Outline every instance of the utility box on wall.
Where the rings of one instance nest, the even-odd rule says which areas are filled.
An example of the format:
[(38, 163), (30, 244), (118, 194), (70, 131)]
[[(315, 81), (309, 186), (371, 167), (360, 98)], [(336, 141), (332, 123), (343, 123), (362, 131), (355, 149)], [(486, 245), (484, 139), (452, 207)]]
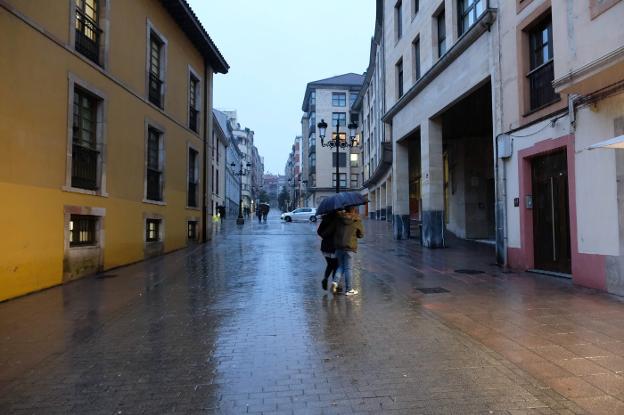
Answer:
[(510, 158), (512, 155), (513, 150), (512, 145), (512, 137), (506, 134), (502, 134), (497, 137), (497, 154), (499, 158), (503, 159)]

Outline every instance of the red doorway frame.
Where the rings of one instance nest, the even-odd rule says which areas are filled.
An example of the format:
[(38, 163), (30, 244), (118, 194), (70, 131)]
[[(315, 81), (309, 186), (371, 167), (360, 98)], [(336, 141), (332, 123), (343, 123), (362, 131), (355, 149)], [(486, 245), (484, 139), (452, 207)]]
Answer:
[(528, 148), (518, 151), (518, 161), (520, 200), (520, 228), (521, 248), (508, 248), (508, 261), (511, 268), (530, 269), (534, 268), (533, 219), (532, 210), (525, 207), (526, 196), (532, 195), (531, 162), (533, 158), (557, 151), (565, 150), (567, 156), (570, 227), (571, 265), (573, 282), (583, 286), (606, 290), (606, 270), (605, 259), (603, 255), (579, 253), (577, 234), (576, 192), (575, 179), (575, 135), (566, 135), (555, 139), (549, 139), (541, 141)]

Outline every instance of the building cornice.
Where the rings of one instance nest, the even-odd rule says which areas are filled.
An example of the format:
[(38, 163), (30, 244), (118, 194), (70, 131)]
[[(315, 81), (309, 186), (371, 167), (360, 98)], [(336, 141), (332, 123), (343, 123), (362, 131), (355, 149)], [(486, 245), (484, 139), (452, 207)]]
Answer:
[(553, 86), (558, 93), (569, 89), (576, 83), (594, 75), (611, 66), (617, 63), (624, 61), (624, 45), (613, 51), (575, 70), (571, 71), (565, 75), (553, 81)]

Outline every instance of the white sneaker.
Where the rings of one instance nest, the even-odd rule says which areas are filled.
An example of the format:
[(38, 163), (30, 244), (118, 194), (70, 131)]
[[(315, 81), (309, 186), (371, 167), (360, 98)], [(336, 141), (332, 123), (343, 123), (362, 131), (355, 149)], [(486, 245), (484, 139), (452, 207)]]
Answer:
[(348, 291), (344, 294), (347, 296), (351, 296), (359, 294), (358, 293), (358, 291), (354, 289), (352, 289)]
[(338, 285), (337, 282), (332, 282), (331, 290), (332, 294), (336, 294)]

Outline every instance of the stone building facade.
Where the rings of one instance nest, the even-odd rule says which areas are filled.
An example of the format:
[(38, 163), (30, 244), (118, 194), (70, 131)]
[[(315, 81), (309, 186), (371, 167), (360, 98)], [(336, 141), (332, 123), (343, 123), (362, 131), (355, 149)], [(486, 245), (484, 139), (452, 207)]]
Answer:
[(351, 108), (356, 99), (364, 81), (364, 75), (350, 73), (312, 82), (307, 84), (302, 106), (304, 113), (302, 120), (302, 146), (304, 181), (305, 206), (316, 207), (326, 197), (335, 193), (336, 178), (335, 167), (338, 162), (340, 168), (338, 180), (342, 189), (359, 190), (362, 186), (362, 166), (360, 150), (359, 146), (340, 150), (340, 155), (337, 161), (335, 152), (322, 146), (320, 137), (317, 137), (317, 124), (323, 119), (328, 125), (325, 141), (331, 139), (336, 130), (336, 124), (340, 126), (340, 134), (348, 135), (347, 127), (352, 118)]
[[(399, 239), (417, 236), (427, 248), (446, 247), (446, 235), (495, 243), (497, 262), (519, 269), (529, 269), (572, 278), (575, 283), (624, 294), (622, 233), (624, 212), (620, 202), (621, 150), (624, 131), (624, 27), (619, 23), (624, 15), (624, 1), (476, 0), (450, 0), (424, 1), (379, 0), (369, 67), (356, 108), (361, 116), (365, 158), (364, 174), (371, 217), (383, 217), (383, 205), (376, 191), (384, 177), (391, 178), (390, 195), (394, 236)], [(379, 165), (372, 148), (376, 140), (373, 124), (379, 116), (386, 125), (380, 141), (391, 143), (392, 171), (376, 176), (369, 165)], [(379, 100), (374, 82), (381, 75), (383, 99)]]
[(186, 2), (181, 0), (117, 2), (111, 0), (38, 2), (7, 0), (0, 2), (0, 34), (3, 40), (0, 50), (0, 91), (4, 99), (0, 100), (0, 195), (12, 195), (0, 204), (4, 236), (0, 242), (0, 301), (181, 248), (210, 234), (205, 216), (211, 203), (204, 186), (211, 181), (208, 154), (212, 132), (212, 75), (229, 71), (226, 62)]

